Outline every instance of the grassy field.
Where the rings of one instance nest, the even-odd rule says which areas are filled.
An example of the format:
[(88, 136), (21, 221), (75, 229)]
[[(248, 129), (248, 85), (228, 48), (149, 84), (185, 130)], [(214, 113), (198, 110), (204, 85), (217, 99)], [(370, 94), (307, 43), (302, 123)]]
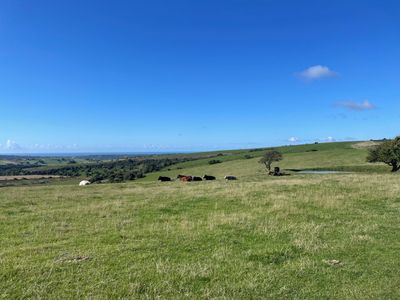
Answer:
[[(347, 142), (279, 148), (284, 154), (284, 159), (279, 165), (287, 169), (346, 169), (360, 172), (325, 175), (294, 175), (282, 177), (269, 177), (257, 161), (262, 151), (233, 151), (221, 156), (221, 164), (209, 165), (207, 160), (190, 161), (148, 176), (140, 181), (118, 184), (103, 184), (80, 187), (75, 184), (12, 187), (0, 188), (0, 298), (159, 298), (163, 299), (188, 298), (252, 299), (256, 298), (305, 299), (400, 299), (400, 229), (400, 176), (389, 172), (390, 168), (380, 165), (370, 165), (365, 162), (366, 150)], [(174, 176), (178, 173), (202, 175), (206, 173), (219, 176), (216, 182), (182, 183), (178, 182), (158, 183), (154, 179), (161, 174)], [(238, 175), (239, 181), (226, 183), (221, 177), (228, 174)], [(243, 155), (253, 155), (246, 160)]]

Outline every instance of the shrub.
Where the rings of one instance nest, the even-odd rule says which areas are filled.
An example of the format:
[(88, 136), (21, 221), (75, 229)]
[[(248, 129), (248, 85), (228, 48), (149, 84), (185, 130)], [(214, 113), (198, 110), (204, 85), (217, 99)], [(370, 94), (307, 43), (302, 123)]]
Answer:
[(211, 165), (221, 163), (221, 162), (222, 161), (218, 160), (212, 159), (214, 160), (210, 160), (208, 163)]

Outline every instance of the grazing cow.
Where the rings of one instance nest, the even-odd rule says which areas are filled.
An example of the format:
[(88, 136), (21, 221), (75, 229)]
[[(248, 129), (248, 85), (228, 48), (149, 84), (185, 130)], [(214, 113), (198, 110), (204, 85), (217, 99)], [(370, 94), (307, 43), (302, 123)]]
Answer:
[(223, 178), (228, 181), (229, 180), (237, 180), (237, 177), (229, 175), (228, 175)]
[(158, 180), (162, 182), (166, 182), (171, 181), (171, 178), (170, 177), (160, 176), (159, 175)]
[(84, 186), (89, 185), (92, 183), (90, 181), (86, 180), (82, 180), (79, 184), (79, 186)]
[(182, 175), (178, 175), (177, 178), (178, 179), (183, 182), (189, 182), (193, 180), (192, 176)]
[(194, 181), (202, 181), (202, 178), (201, 177), (193, 176), (192, 179)]
[(204, 174), (203, 179), (208, 180), (216, 180), (216, 177), (215, 176), (205, 175)]

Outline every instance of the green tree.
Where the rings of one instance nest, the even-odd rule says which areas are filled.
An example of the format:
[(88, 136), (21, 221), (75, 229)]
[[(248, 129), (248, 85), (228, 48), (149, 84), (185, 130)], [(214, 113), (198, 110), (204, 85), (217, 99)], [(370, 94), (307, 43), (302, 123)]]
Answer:
[(400, 135), (393, 140), (387, 140), (383, 142), (377, 146), (369, 150), (369, 153), (367, 157), (367, 161), (372, 163), (381, 162), (385, 163), (392, 167), (392, 172), (397, 172), (400, 168)]
[(264, 164), (268, 172), (272, 171), (271, 170), (271, 166), (273, 162), (277, 162), (282, 160), (283, 159), (283, 155), (278, 151), (274, 150), (272, 150), (265, 153), (264, 154), (258, 162)]

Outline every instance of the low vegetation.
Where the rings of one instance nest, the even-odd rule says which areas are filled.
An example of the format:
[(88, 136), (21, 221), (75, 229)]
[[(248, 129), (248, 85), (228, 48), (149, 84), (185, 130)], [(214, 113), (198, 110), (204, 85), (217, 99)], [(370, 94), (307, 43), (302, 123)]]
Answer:
[(211, 164), (209, 165), (221, 163), (221, 161), (219, 160), (214, 159), (212, 160), (211, 160), (207, 163)]

